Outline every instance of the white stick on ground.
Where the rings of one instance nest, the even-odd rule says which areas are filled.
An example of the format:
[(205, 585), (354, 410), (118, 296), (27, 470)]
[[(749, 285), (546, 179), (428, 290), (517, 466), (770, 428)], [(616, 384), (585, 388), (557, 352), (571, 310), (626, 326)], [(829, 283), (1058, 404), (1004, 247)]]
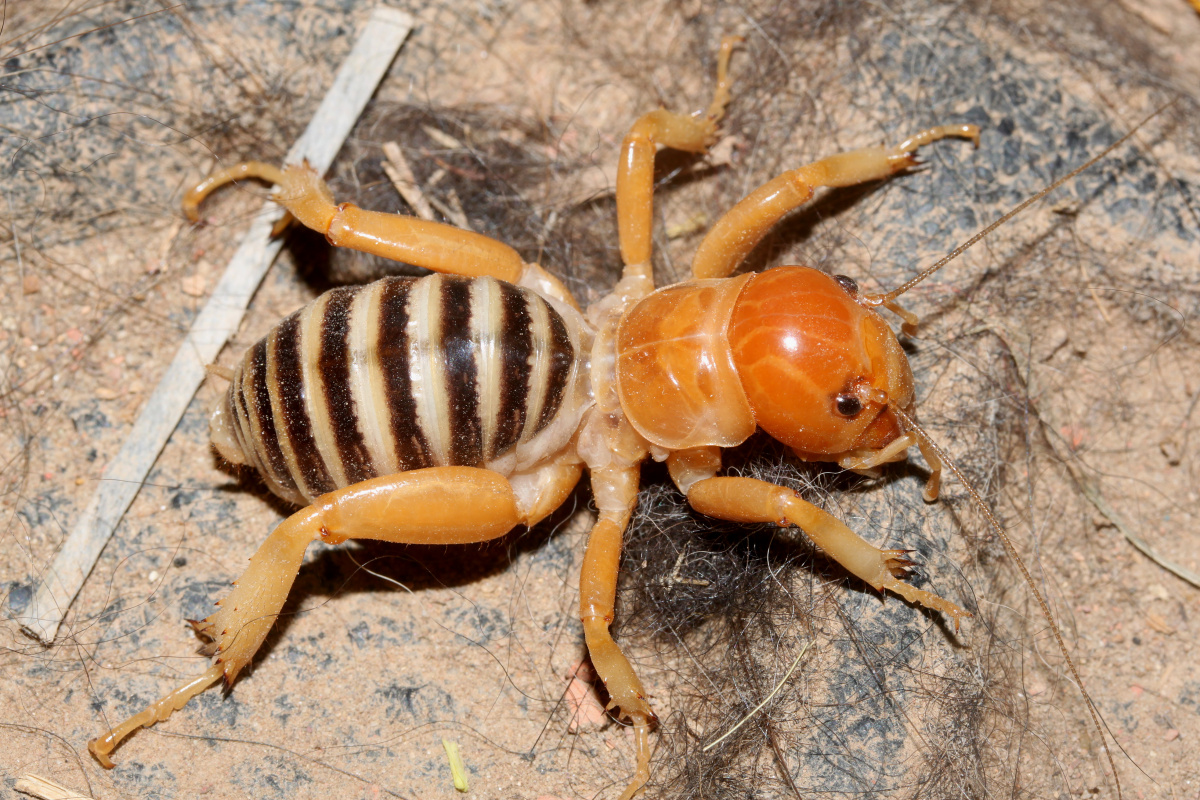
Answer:
[(75, 792), (48, 779), (32, 774), (26, 774), (17, 779), (13, 788), (18, 792), (29, 795), (40, 800), (93, 800), (89, 796)]
[[(143, 408), (119, 453), (110, 461), (89, 504), (49, 568), (21, 620), (24, 631), (47, 644), (53, 642), (66, 613), (205, 376), (205, 365), (215, 360), (230, 335), (236, 331), (253, 294), (282, 246), (281, 240), (271, 237), (271, 230), (284, 211), (270, 201), (256, 217), (204, 308), (194, 321), (170, 366)], [(326, 172), (414, 24), (411, 15), (382, 5), (371, 14), (358, 41), (341, 66), (331, 86), (304, 133), (287, 153), (285, 163), (297, 163), (306, 158), (320, 174)]]

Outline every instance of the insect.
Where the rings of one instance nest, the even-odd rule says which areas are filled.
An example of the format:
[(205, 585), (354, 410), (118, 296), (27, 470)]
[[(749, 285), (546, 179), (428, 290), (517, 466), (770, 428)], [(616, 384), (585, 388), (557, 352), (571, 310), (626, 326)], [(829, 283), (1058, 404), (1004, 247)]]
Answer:
[(696, 511), (722, 520), (800, 526), (821, 550), (878, 591), (889, 591), (960, 621), (971, 614), (952, 602), (906, 583), (907, 551), (875, 548), (834, 517), (781, 486), (750, 478), (721, 476), (721, 449), (739, 444), (760, 428), (804, 458), (864, 472), (903, 459), (915, 444), (931, 467), (925, 498), (936, 499), (944, 465), (958, 472), (916, 424), (912, 373), (895, 334), (875, 309), (883, 307), (916, 324), (894, 300), (945, 261), (891, 293), (864, 295), (852, 280), (802, 266), (729, 277), (782, 216), (809, 200), (815, 189), (881, 180), (916, 165), (915, 151), (949, 136), (979, 141), (974, 125), (946, 125), (925, 130), (899, 144), (840, 153), (785, 173), (749, 194), (714, 225), (694, 255), (692, 280), (655, 290), (651, 267), (653, 167), (658, 146), (702, 154), (712, 144), (731, 93), (727, 67), (736, 41), (722, 42), (715, 95), (705, 115), (695, 117), (659, 110), (640, 117), (623, 141), (616, 193), (623, 275), (610, 294), (583, 311), (559, 280), (499, 241), (444, 225), (337, 204), (313, 170), (248, 162), (218, 173), (195, 188), (185, 202), (191, 213), (211, 190), (238, 178), (258, 178), (277, 185), (275, 198), (301, 223), (346, 246), (428, 268), (435, 274), (333, 290), (282, 321), (244, 355), (212, 417), (213, 444), (225, 460), (254, 467), (278, 496), (304, 507), (272, 531), (217, 612), (193, 626), (211, 641), (209, 669), (88, 744), (98, 761), (110, 768), (112, 750), (133, 730), (163, 720), (220, 679), (231, 685), (255, 654), (280, 612), (309, 542), (368, 538), (407, 543), (466, 543), (495, 538), (520, 525), (533, 526), (561, 505), (587, 468), (598, 513), (583, 560), (579, 612), (590, 656), (618, 715), (633, 725), (636, 768), (621, 798), (636, 795), (648, 780), (654, 713), (636, 672), (611, 635), (622, 536), (636, 504), (641, 463), (650, 458), (666, 462), (672, 479)]

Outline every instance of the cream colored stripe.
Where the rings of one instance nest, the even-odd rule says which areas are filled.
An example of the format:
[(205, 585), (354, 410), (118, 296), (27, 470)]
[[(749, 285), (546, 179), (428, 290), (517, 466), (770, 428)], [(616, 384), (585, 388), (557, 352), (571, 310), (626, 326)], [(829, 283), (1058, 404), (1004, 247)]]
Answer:
[(520, 440), (522, 443), (532, 438), (537, 432), (537, 424), (548, 395), (549, 361), (552, 347), (549, 311), (547, 304), (539, 298), (525, 294), (525, 301), (531, 320), (532, 349), (525, 422)]
[[(269, 455), (262, 457), (267, 452), (262, 437), (261, 417), (255, 402), (256, 390), (255, 382), (247, 379), (251, 373), (253, 348), (251, 348), (240, 362), (229, 390), (232, 410), (240, 433), (243, 438), (243, 452), (247, 459), (249, 465), (263, 475), (269, 483), (284, 485), (271, 468)], [(247, 412), (243, 416), (243, 404)]]
[(319, 364), (323, 325), (329, 294), (323, 295), (307, 307), (300, 320), (300, 360), (305, 406), (317, 450), (335, 486), (342, 487), (347, 485), (345, 470), (340, 458), (335, 436), (330, 422), (323, 376), (320, 371)]
[(391, 431), (390, 412), (386, 398), (383, 368), (379, 356), (380, 313), (384, 282), (377, 282), (360, 290), (350, 308), (349, 353), (350, 384), (357, 415), (356, 423), (378, 474), (393, 474), (399, 471), (399, 462)]
[(474, 281), (471, 296), (471, 322), (473, 339), (480, 344), (476, 355), (477, 373), (476, 394), (481, 425), (483, 458), (487, 461), (494, 457), (494, 446), (500, 409), (500, 384), (502, 375), (501, 346), (498, 335), (502, 316), (500, 289), (497, 282), (489, 277)]
[(421, 279), (415, 283), (409, 304), (412, 311), (407, 330), (410, 343), (410, 371), (413, 398), (417, 409), (417, 422), (428, 445), (435, 464), (442, 466), (449, 464), (450, 429), (447, 410), (448, 400), (445, 383), (445, 366), (440, 347), (441, 336), (442, 282), (441, 276), (435, 274)]

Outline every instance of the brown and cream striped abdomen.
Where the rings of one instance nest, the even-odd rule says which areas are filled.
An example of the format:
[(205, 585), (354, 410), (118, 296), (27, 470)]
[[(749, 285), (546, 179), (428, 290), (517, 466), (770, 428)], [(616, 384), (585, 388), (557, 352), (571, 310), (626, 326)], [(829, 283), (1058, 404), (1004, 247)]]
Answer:
[(582, 413), (579, 401), (579, 322), (565, 316), (534, 292), (494, 279), (433, 275), (421, 278), (390, 278), (365, 286), (333, 289), (284, 320), (246, 352), (213, 418), (214, 442), (228, 460), (255, 466), (275, 493), (296, 503), (380, 475), (433, 466), (485, 466), (507, 474), (550, 455), (568, 442)]

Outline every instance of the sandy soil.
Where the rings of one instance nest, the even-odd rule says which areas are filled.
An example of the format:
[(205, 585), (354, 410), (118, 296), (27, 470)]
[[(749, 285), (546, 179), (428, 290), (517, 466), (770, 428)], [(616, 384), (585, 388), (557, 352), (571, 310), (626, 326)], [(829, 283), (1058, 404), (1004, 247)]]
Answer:
[[(723, 138), (708, 158), (661, 157), (657, 277), (679, 281), (703, 230), (746, 191), (793, 165), (944, 122), (975, 122), (984, 129), (980, 150), (948, 141), (926, 151), (927, 168), (879, 186), (831, 193), (790, 220), (751, 257), (752, 269), (802, 262), (850, 275), (870, 290), (894, 286), (1172, 101), (1131, 141), (904, 298), (924, 323), (909, 343), (925, 422), (995, 509), (1049, 600), (1072, 657), (1108, 729), (1125, 798), (1200, 798), (1200, 682), (1194, 673), (1200, 590), (1134, 548), (1132, 537), (1193, 576), (1200, 569), (1196, 443), (1200, 145), (1194, 124), (1200, 65), (1200, 17), (1183, 0), (1128, 0), (1047, 11), (1038, 4), (781, 4), (482, 2), (464, 6), (434, 1), (407, 6), (420, 21), (335, 170), (338, 195), (376, 209), (404, 209), (377, 170), (382, 141), (400, 142), (429, 193), (562, 276), (584, 302), (602, 297), (619, 266), (611, 207), (617, 148), (630, 122), (648, 108), (699, 109), (708, 103), (717, 41), (731, 31), (747, 36)], [(315, 108), (369, 9), (351, 1), (163, 5), (132, 1), (77, 11), (31, 2), (6, 9), (3, 202), (0, 206), (0, 536), (1, 794), (11, 795), (17, 776), (36, 772), (93, 797), (456, 797), (440, 740), (458, 741), (476, 797), (616, 797), (631, 767), (627, 734), (566, 677), (583, 657), (575, 587), (590, 513), (585, 489), (549, 524), (483, 548), (314, 547), (274, 636), (232, 693), (209, 692), (166, 723), (130, 738), (107, 773), (86, 754), (85, 741), (205, 667), (184, 619), (205, 617), (286, 507), (220, 466), (207, 447), (207, 410), (224, 387), (215, 379), (202, 388), (70, 612), (59, 641), (44, 649), (19, 631), (31, 595), (225, 265), (263, 192), (227, 191), (206, 207), (206, 225), (188, 227), (177, 209), (181, 191), (221, 162), (280, 158)], [(621, 632), (663, 718), (649, 796), (1117, 797), (1097, 735), (1028, 588), (954, 480), (936, 505), (921, 503), (922, 460), (870, 482), (799, 464), (761, 443), (731, 455), (736, 468), (801, 487), (873, 541), (917, 550), (920, 582), (977, 612), (963, 630), (849, 580), (796, 536), (716, 527), (682, 508), (661, 471), (652, 469), (624, 565)], [(294, 235), (220, 362), (230, 364), (274, 323), (334, 281), (380, 265), (331, 255), (314, 238)], [(760, 714), (722, 748), (700, 751), (783, 683)]]

